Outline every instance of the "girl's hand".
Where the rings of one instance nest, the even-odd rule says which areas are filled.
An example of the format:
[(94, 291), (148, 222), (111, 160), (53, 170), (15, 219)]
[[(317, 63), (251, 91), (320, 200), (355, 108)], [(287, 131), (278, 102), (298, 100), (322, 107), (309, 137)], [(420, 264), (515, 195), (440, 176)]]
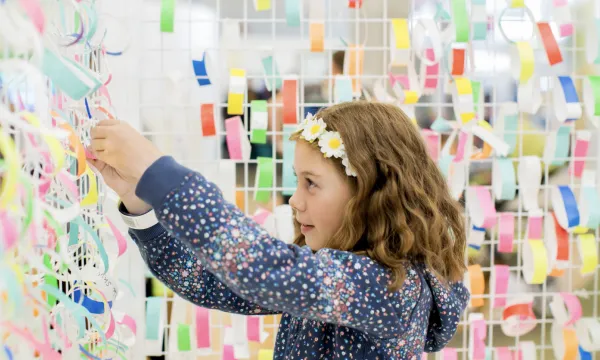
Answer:
[[(112, 119), (100, 121), (91, 131), (91, 150), (94, 156), (110, 168), (105, 170), (114, 180), (118, 177), (128, 183), (137, 185), (137, 183), (146, 170), (151, 165), (163, 155), (156, 146), (128, 124), (117, 120)], [(114, 185), (118, 187), (116, 179)]]
[(135, 189), (137, 185), (137, 181), (133, 181), (133, 179), (127, 179), (114, 168), (108, 165), (104, 162), (100, 160), (87, 159), (101, 174), (105, 182), (111, 189), (115, 191), (131, 215), (139, 215), (148, 212), (151, 208), (151, 206), (140, 199), (135, 194)]

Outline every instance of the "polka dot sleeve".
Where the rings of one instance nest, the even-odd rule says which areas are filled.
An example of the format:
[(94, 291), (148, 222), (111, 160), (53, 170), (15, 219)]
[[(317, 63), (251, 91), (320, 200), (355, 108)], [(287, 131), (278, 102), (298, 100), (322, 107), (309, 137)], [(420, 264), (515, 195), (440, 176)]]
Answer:
[(152, 228), (145, 230), (130, 230), (129, 234), (138, 246), (141, 256), (154, 276), (169, 288), (183, 298), (199, 306), (234, 313), (246, 315), (262, 315), (278, 313), (271, 310), (267, 310), (236, 295), (212, 274), (204, 269), (203, 265), (192, 251), (175, 238), (169, 235), (161, 225), (157, 224)]

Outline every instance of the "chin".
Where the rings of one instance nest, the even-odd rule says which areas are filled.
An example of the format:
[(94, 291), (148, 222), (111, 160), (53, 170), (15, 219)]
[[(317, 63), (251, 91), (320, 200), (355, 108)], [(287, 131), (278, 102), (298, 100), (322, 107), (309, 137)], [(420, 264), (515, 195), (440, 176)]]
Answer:
[(307, 246), (308, 246), (315, 252), (323, 248), (322, 242), (305, 236), (305, 242)]

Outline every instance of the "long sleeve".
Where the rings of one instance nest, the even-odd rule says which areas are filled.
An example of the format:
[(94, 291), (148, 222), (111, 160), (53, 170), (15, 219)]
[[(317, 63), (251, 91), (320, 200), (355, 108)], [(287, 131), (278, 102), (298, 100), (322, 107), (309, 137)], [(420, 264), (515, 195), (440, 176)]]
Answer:
[(202, 264), (193, 252), (176, 238), (170, 236), (162, 225), (158, 224), (149, 229), (143, 230), (129, 230), (129, 234), (138, 246), (142, 257), (153, 275), (173, 291), (185, 299), (199, 306), (234, 313), (246, 315), (259, 315), (274, 314), (278, 312), (265, 309), (236, 295), (212, 274), (204, 269)]
[(420, 278), (412, 267), (407, 266), (407, 278), (403, 288), (394, 294), (388, 292), (389, 273), (368, 257), (330, 249), (323, 249), (313, 254), (310, 248), (290, 245), (272, 237), (233, 205), (224, 200), (219, 189), (200, 175), (178, 164), (171, 157), (163, 157), (157, 161), (144, 173), (136, 189), (136, 195), (153, 206), (162, 225), (185, 246), (195, 253), (202, 264), (230, 289), (242, 297), (265, 308), (286, 312), (294, 316), (351, 327), (381, 338), (397, 337), (405, 331), (410, 321), (410, 315), (420, 297), (422, 288)]

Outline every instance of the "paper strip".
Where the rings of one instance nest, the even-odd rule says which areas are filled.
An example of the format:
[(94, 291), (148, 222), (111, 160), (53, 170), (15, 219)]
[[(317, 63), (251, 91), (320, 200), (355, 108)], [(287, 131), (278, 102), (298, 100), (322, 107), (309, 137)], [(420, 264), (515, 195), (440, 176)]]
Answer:
[(214, 115), (214, 104), (201, 104), (200, 112), (201, 120), (202, 136), (216, 136), (216, 127)]
[(581, 275), (587, 275), (594, 274), (598, 266), (598, 251), (594, 234), (582, 234), (577, 237), (577, 245), (580, 258), (581, 262)]
[(289, 78), (283, 80), (282, 96), (283, 98), (283, 124), (298, 124), (298, 83), (296, 78)]
[(160, 26), (161, 32), (173, 33), (174, 29), (175, 3), (175, 0), (161, 0), (161, 9)]
[(499, 236), (498, 251), (501, 253), (512, 253), (513, 249), (514, 227), (514, 215), (510, 213), (501, 213), (499, 219)]
[(274, 169), (273, 158), (267, 157), (257, 157), (258, 166), (255, 185), (256, 191), (255, 190), (254, 200), (261, 203), (268, 203), (270, 199), (273, 188), (273, 175)]
[(583, 173), (589, 146), (589, 142), (591, 138), (591, 132), (586, 130), (581, 130), (576, 133), (576, 138), (575, 147), (573, 153), (573, 160), (571, 164), (570, 171), (571, 174), (580, 179)]
[(244, 99), (246, 88), (246, 73), (244, 69), (234, 69), (236, 68), (230, 70), (230, 80), (228, 98), (228, 109), (227, 113), (231, 115), (243, 115), (243, 107)]
[(267, 100), (252, 100), (251, 103), (251, 121), (250, 119), (251, 129), (250, 142), (256, 144), (266, 144), (267, 138), (268, 119), (267, 106)]
[(551, 195), (552, 206), (556, 215), (558, 222), (563, 229), (568, 230), (572, 229), (579, 225), (579, 213), (574, 195), (570, 187), (565, 185), (560, 185), (552, 188)]
[(530, 211), (539, 209), (538, 200), (538, 195), (541, 184), (542, 171), (540, 157), (532, 156), (524, 156), (519, 163), (518, 168), (518, 181), (520, 188), (519, 192), (522, 199), (525, 211)]
[(524, 242), (522, 255), (523, 267), (523, 278), (527, 284), (542, 284), (545, 280), (548, 273), (548, 258), (545, 246), (542, 240), (533, 239), (529, 239)]
[(226, 139), (230, 160), (240, 160), (245, 161), (249, 160), (251, 151), (251, 146), (247, 135), (246, 134), (245, 127), (242, 123), (241, 117), (238, 116), (230, 118), (225, 121), (226, 135)]

